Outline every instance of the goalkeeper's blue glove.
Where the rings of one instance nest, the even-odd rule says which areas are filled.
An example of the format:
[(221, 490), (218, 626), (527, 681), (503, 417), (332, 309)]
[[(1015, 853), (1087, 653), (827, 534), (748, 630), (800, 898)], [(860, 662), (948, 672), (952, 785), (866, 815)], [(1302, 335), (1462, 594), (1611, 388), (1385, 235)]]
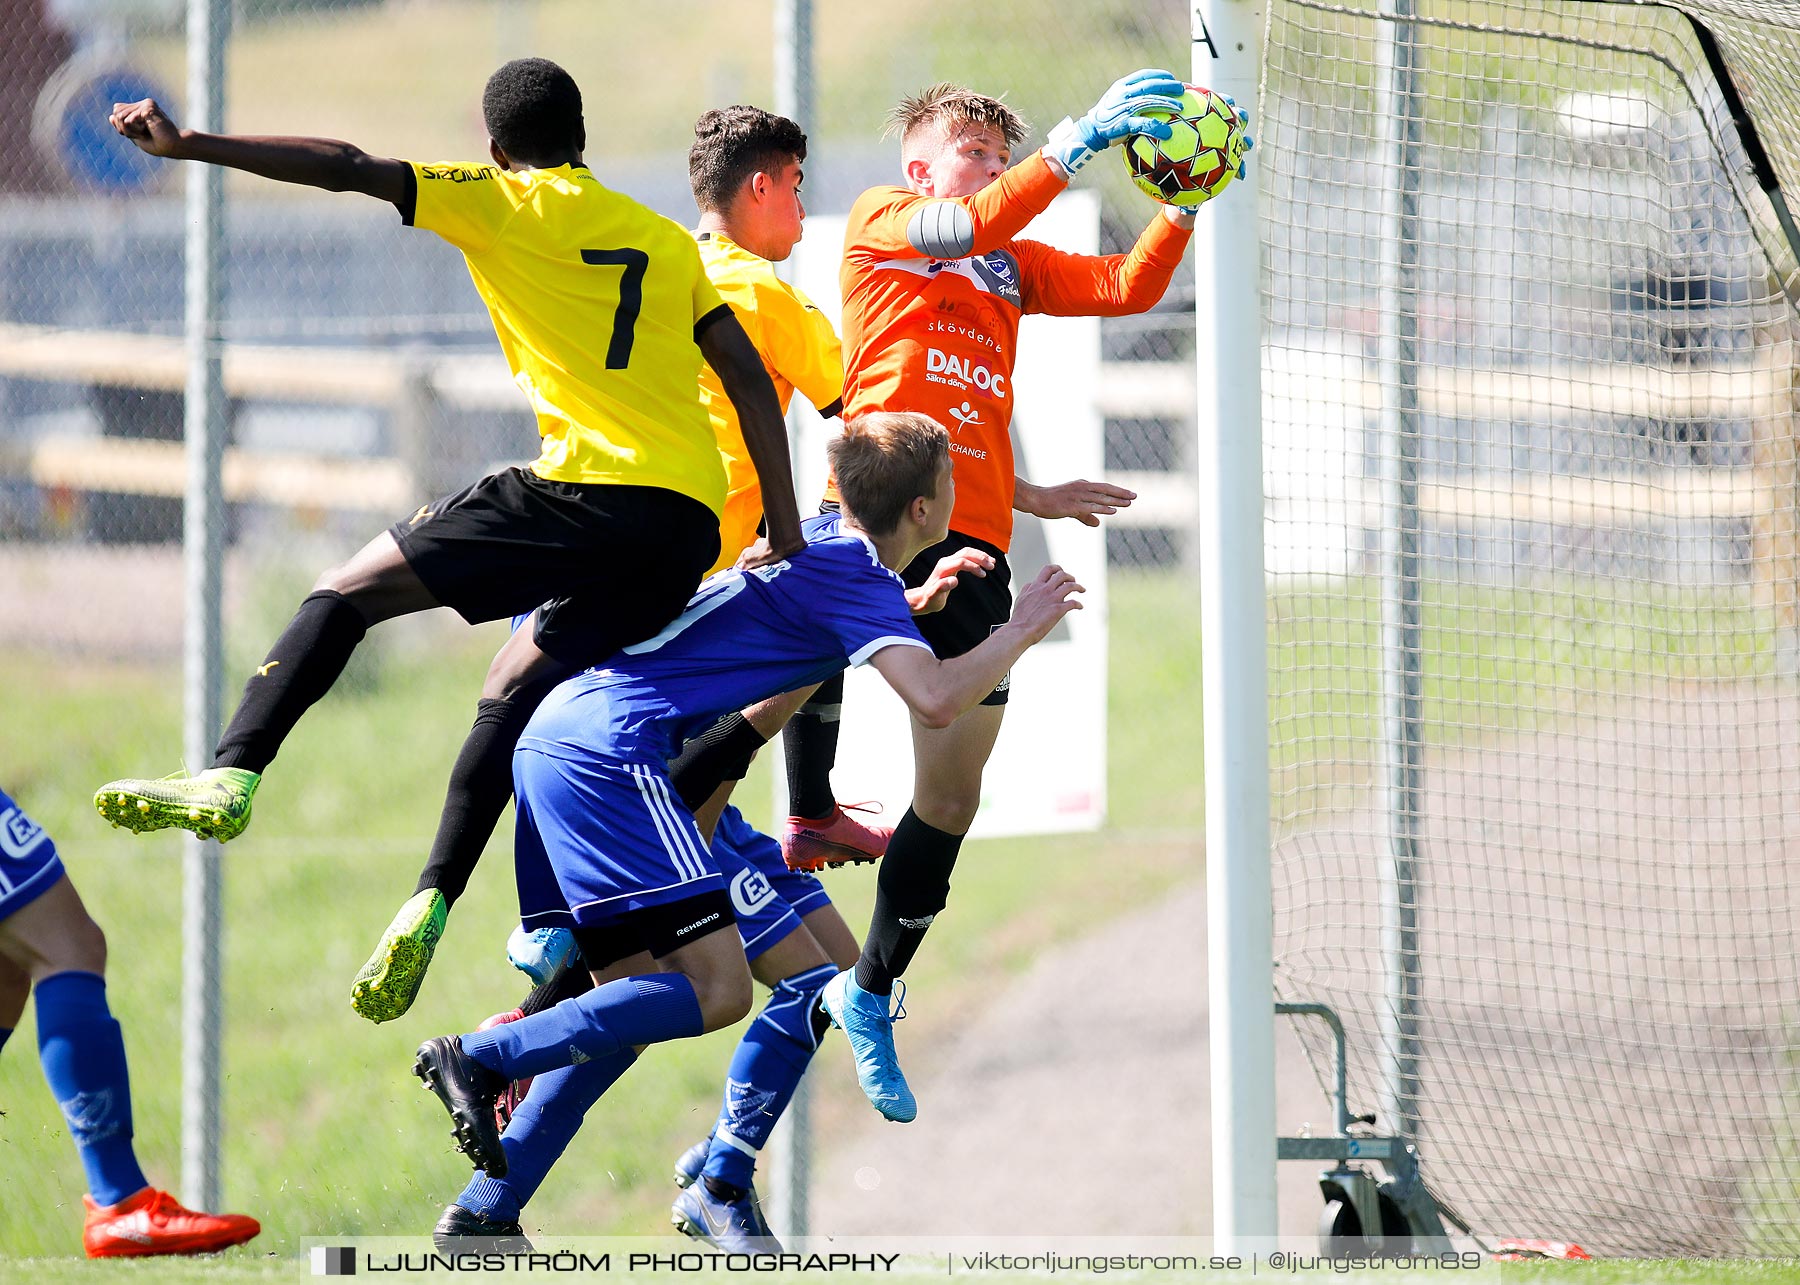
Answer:
[(1170, 72), (1154, 69), (1139, 70), (1116, 81), (1089, 112), (1079, 119), (1064, 118), (1049, 134), (1044, 149), (1071, 177), (1095, 154), (1134, 134), (1145, 134), (1164, 140), (1172, 133), (1167, 123), (1141, 115), (1149, 109), (1178, 114), (1185, 85)]
[[(1248, 112), (1239, 106), (1230, 94), (1222, 93), (1218, 95), (1234, 110), (1240, 124), (1247, 127), (1250, 119)], [(1244, 135), (1243, 150), (1246, 154), (1255, 147), (1255, 139), (1248, 133), (1246, 128)], [(1246, 176), (1247, 159), (1241, 159), (1235, 176), (1242, 181)]]

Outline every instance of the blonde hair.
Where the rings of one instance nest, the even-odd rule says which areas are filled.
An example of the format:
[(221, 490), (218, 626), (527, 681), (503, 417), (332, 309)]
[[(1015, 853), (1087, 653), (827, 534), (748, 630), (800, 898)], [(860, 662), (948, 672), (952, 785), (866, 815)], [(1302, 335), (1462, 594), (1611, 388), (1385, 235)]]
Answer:
[(945, 428), (927, 415), (908, 412), (872, 412), (846, 422), (842, 434), (828, 443), (827, 454), (845, 513), (871, 535), (883, 536), (895, 532), (912, 501), (920, 496), (936, 498), (938, 478), (949, 456), (950, 437)]
[(982, 95), (950, 82), (940, 82), (913, 96), (903, 98), (888, 114), (883, 136), (898, 135), (904, 147), (926, 128), (938, 128), (949, 138), (972, 127), (986, 127), (998, 131), (1010, 147), (1016, 147), (1029, 133), (1028, 123), (998, 98)]

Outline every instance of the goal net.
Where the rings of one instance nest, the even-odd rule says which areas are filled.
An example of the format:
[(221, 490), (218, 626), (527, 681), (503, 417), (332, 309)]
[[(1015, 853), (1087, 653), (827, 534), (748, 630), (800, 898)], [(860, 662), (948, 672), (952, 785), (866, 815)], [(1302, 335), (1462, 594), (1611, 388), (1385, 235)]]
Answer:
[(1334, 1005), (1349, 1028), (1351, 1107), (1418, 1141), (1427, 1185), (1482, 1235), (1576, 1240), (1596, 1254), (1800, 1253), (1800, 618), (1796, 614), (1796, 239), (1780, 188), (1800, 194), (1800, 5), (1391, 1), (1383, 6), (1280, 0), (1270, 10), (1260, 143), (1266, 226), (1265, 428), (1278, 998)]

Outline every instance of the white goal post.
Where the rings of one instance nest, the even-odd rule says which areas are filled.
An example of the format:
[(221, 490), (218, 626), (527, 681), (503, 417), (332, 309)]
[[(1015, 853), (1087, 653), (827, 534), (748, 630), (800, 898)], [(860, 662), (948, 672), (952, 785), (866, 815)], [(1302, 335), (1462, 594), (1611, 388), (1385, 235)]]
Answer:
[[(1277, 1231), (1269, 832), (1268, 723), (1262, 546), (1261, 349), (1258, 201), (1261, 158), (1254, 155), (1244, 177), (1201, 211), (1195, 238), (1196, 288), (1197, 495), (1203, 650), (1204, 750), (1208, 903), (1208, 972), (1210, 992), (1214, 1234), (1227, 1254)], [(1258, 7), (1252, 0), (1205, 0), (1193, 6), (1193, 81), (1247, 104), (1256, 103), (1260, 57)]]

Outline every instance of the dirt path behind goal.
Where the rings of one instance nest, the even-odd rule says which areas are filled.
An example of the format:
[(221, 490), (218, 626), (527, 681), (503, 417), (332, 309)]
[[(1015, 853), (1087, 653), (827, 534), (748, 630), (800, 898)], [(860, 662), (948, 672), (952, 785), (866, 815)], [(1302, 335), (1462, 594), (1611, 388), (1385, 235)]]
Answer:
[[(812, 1181), (814, 1233), (831, 1235), (1210, 1235), (1212, 1216), (1204, 889), (1193, 884), (1044, 958), (1000, 991), (944, 1048), (908, 1050), (905, 1022), (896, 1031), (921, 1106), (918, 1120), (905, 1126), (886, 1123), (870, 1112), (842, 1136), (819, 1138)], [(1330, 1112), (1291, 1034), (1278, 1028), (1277, 1124), (1290, 1133), (1309, 1120), (1315, 1132), (1326, 1132)], [(1279, 1175), (1283, 1233), (1312, 1234), (1321, 1206), (1314, 1164), (1284, 1164)], [(821, 1061), (827, 1075), (848, 1071), (840, 1048)]]

